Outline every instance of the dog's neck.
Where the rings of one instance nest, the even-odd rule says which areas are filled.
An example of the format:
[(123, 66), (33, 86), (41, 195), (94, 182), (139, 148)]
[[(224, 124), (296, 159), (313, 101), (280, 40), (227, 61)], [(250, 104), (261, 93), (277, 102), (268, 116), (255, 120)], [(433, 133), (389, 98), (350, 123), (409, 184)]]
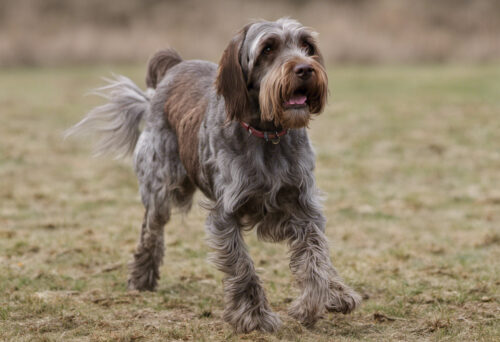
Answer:
[(266, 131), (271, 132), (282, 131), (283, 127), (280, 125), (276, 126), (273, 121), (265, 121), (261, 119), (261, 115), (260, 106), (258, 100), (258, 91), (256, 94), (250, 93), (251, 103), (250, 111), (247, 114), (243, 120), (252, 127), (260, 131)]
[(250, 126), (260, 131), (265, 131), (274, 132), (278, 131), (278, 132), (283, 130), (283, 126), (282, 128), (281, 125), (277, 126), (273, 122), (267, 121), (262, 121), (260, 118), (260, 113), (259, 116), (251, 119), (247, 122)]

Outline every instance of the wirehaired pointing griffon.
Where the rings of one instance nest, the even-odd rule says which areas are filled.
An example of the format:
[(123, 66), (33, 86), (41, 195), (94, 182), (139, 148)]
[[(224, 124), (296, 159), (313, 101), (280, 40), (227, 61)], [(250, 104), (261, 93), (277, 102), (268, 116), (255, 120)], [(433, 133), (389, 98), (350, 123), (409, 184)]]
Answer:
[(314, 176), (315, 158), (306, 129), (311, 117), (323, 111), (328, 93), (327, 76), (314, 32), (291, 19), (281, 19), (274, 22), (260, 21), (246, 25), (230, 42), (223, 54), (219, 65), (201, 60), (183, 60), (172, 48), (155, 53), (149, 63), (146, 80), (148, 91), (144, 92), (126, 77), (118, 76), (98, 91), (110, 102), (93, 110), (80, 122), (69, 130), (69, 134), (92, 130), (101, 134), (97, 152), (110, 152), (116, 155), (132, 153), (145, 212), (139, 243), (130, 267), (129, 289), (152, 290), (156, 288), (164, 252), (164, 226), (169, 220), (172, 206), (189, 211), (195, 190), (199, 189), (207, 198), (208, 215), (206, 228), (216, 267), (227, 275), (223, 281), (225, 301), (224, 319), (239, 332), (249, 332), (256, 329), (270, 332), (279, 329), (280, 320), (271, 308), (243, 238), (244, 231), (255, 227), (259, 239), (273, 242), (286, 241), (290, 248), (290, 269), (301, 292), (289, 309), (289, 314), (306, 325), (312, 325), (327, 311), (349, 313), (360, 304), (360, 296), (343, 282), (330, 260), (328, 244), (325, 235), (325, 221)]

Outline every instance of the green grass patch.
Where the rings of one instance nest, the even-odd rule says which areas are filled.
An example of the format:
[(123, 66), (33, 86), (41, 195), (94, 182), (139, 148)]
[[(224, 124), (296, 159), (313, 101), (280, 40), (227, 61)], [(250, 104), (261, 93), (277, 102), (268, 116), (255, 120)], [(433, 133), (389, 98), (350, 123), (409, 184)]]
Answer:
[(115, 72), (127, 75), (143, 87), (144, 66), (99, 66), (0, 70), (0, 105), (3, 114), (0, 129), (0, 325), (1, 339), (55, 341), (64, 340), (127, 341), (183, 340), (208, 341), (496, 341), (500, 339), (499, 305), (500, 263), (498, 224), (500, 217), (500, 119), (500, 65), (365, 66), (334, 67), (329, 72), (331, 96), (327, 110), (312, 122), (310, 134), (318, 155), (316, 171), (318, 186), (326, 193), (325, 209), (332, 259), (340, 274), (364, 296), (364, 305), (350, 316), (330, 314), (309, 330), (287, 316), (287, 307), (297, 294), (290, 274), (286, 246), (259, 242), (252, 232), (245, 237), (271, 304), (285, 324), (276, 334), (237, 335), (221, 319), (223, 309), (222, 276), (206, 259), (209, 251), (204, 238), (205, 211), (196, 205), (188, 216), (174, 215), (165, 230), (166, 253), (157, 293), (127, 292), (127, 264), (136, 245), (143, 213), (130, 160), (91, 159), (89, 140), (62, 140), (62, 132), (102, 100), (82, 95), (102, 83), (100, 77)]

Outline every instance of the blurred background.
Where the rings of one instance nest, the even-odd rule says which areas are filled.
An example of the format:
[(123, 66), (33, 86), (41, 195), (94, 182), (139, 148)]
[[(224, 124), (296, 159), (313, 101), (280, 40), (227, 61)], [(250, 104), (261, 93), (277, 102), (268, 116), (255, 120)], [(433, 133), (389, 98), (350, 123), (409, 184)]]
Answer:
[[(299, 341), (310, 342), (353, 341), (500, 341), (500, 0), (256, 0), (196, 0), (0, 0), (0, 341)], [(143, 88), (147, 59), (156, 51), (171, 45), (185, 58), (206, 59), (217, 62), (233, 34), (252, 19), (291, 16), (319, 31), (321, 48), (327, 62), (331, 96), (324, 113), (311, 123), (310, 136), (317, 155), (316, 180), (326, 197), (324, 204), (332, 258), (343, 278), (365, 298), (361, 309), (348, 316), (330, 314), (313, 329), (305, 329), (287, 316), (287, 307), (298, 294), (291, 279), (286, 244), (264, 244), (251, 232), (245, 237), (272, 306), (284, 321), (284, 328), (275, 335), (255, 333), (240, 339), (221, 319), (223, 310), (222, 275), (206, 261), (210, 250), (205, 242), (205, 212), (196, 203), (188, 216), (173, 215), (166, 229), (166, 251), (158, 293), (127, 293), (127, 263), (135, 249), (144, 213), (130, 159), (91, 158), (91, 138), (63, 139), (63, 132), (81, 119), (85, 112), (105, 101), (97, 96), (83, 96), (92, 89), (105, 83), (99, 78), (114, 73), (126, 75)]]
[(174, 47), (186, 58), (199, 58), (217, 61), (225, 45), (236, 31), (251, 19), (262, 18), (272, 20), (285, 16), (296, 18), (305, 25), (313, 27), (319, 32), (322, 48), (326, 59), (331, 62), (355, 63), (486, 62), (500, 59), (500, 0), (427, 0), (411, 1), (389, 0), (277, 0), (273, 1), (217, 0), (208, 1), (186, 0), (123, 0), (119, 1), (81, 0), (0, 0), (0, 66), (35, 65), (56, 65), (106, 63), (142, 63), (158, 49), (168, 46)]

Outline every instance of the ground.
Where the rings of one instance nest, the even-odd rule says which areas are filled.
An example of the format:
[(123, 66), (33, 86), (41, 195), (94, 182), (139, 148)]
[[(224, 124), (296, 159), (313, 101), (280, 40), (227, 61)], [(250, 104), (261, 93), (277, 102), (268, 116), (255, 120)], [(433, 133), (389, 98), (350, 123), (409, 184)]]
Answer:
[(98, 78), (114, 72), (126, 74), (143, 86), (144, 66), (101, 66), (0, 70), (0, 341), (147, 341), (182, 340), (207, 341), (498, 341), (500, 337), (500, 65), (473, 66), (453, 65), (447, 66), (337, 67), (330, 69), (330, 97), (328, 109), (311, 124), (310, 133), (317, 152), (317, 180), (326, 197), (324, 204), (332, 259), (346, 281), (364, 296), (363, 306), (352, 315), (329, 314), (312, 329), (306, 329), (286, 315), (287, 307), (296, 294), (288, 267), (287, 246), (259, 242), (252, 231), (246, 238), (272, 305), (285, 323), (276, 334), (236, 334), (220, 319), (223, 308), (222, 275), (207, 262), (209, 250), (205, 243), (204, 220), (206, 213), (197, 204), (189, 215), (176, 214), (166, 228), (166, 256), (157, 293), (127, 292), (127, 264), (136, 245), (143, 213), (130, 160), (92, 159), (89, 139), (62, 140), (62, 132), (102, 99), (82, 95), (102, 83)]

